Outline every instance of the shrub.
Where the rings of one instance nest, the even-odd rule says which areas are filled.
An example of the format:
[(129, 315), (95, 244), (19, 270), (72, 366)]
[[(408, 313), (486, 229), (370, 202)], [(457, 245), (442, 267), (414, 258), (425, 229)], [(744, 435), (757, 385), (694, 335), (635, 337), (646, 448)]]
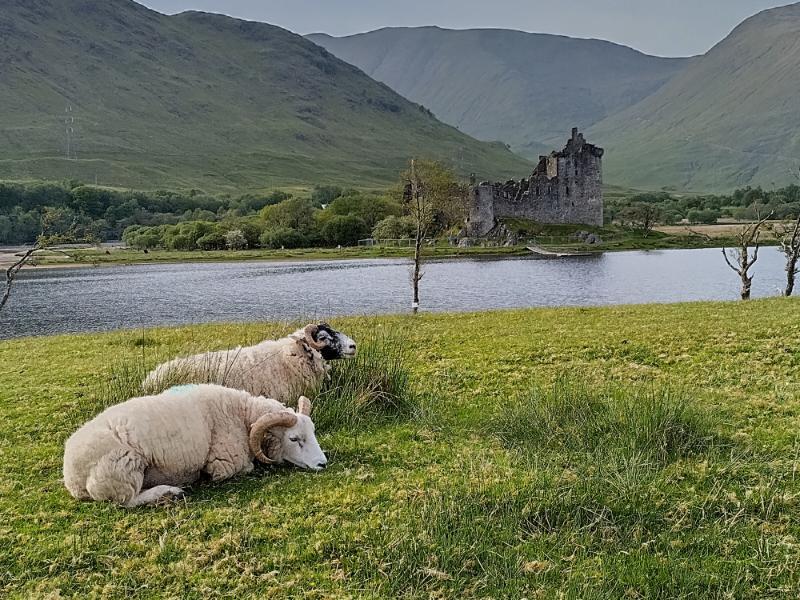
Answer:
[(194, 250), (196, 246), (195, 242), (190, 235), (186, 234), (178, 234), (170, 239), (168, 246), (170, 249), (177, 250)]
[(389, 216), (400, 217), (403, 213), (403, 208), (401, 204), (384, 197), (351, 191), (333, 201), (321, 215), (338, 215), (343, 216), (350, 215), (359, 217), (364, 220), (368, 228), (372, 229), (378, 222)]
[(161, 245), (161, 237), (156, 231), (148, 230), (131, 237), (129, 241), (129, 245), (137, 249), (143, 250), (155, 248)]
[(227, 232), (225, 235), (225, 244), (228, 249), (233, 250), (242, 250), (246, 249), (248, 245), (247, 240), (243, 232), (239, 229), (235, 229)]
[(363, 219), (353, 215), (341, 216), (337, 215), (328, 220), (322, 227), (320, 232), (324, 241), (329, 244), (333, 245), (352, 246), (357, 245), (359, 239), (366, 238), (369, 234), (369, 229)]
[(720, 216), (720, 212), (718, 210), (710, 209), (708, 210), (692, 210), (688, 212), (687, 219), (692, 223), (715, 224)]
[(415, 225), (412, 217), (400, 217), (392, 215), (382, 220), (373, 228), (372, 233), (373, 238), (378, 239), (405, 239), (413, 237), (415, 230)]
[(277, 190), (267, 195), (263, 195), (246, 194), (239, 198), (239, 204), (246, 212), (256, 212), (262, 209), (266, 206), (277, 204), (292, 197), (293, 194)]
[(290, 249), (303, 247), (307, 245), (307, 238), (303, 234), (296, 230), (291, 228), (277, 228), (265, 231), (260, 237), (259, 240), (262, 247), (276, 249), (285, 248)]
[(224, 249), (226, 244), (226, 238), (221, 232), (215, 231), (203, 236), (197, 240), (197, 247), (202, 250), (217, 250)]
[(237, 229), (241, 230), (246, 240), (247, 247), (251, 248), (255, 248), (259, 246), (259, 238), (263, 232), (263, 228), (255, 223), (250, 221), (246, 221), (237, 224)]
[(292, 198), (281, 202), (277, 204), (265, 207), (260, 213), (268, 228), (272, 229), (283, 228), (288, 228), (295, 229), (303, 233), (310, 231), (314, 227), (316, 209), (309, 200), (301, 198)]

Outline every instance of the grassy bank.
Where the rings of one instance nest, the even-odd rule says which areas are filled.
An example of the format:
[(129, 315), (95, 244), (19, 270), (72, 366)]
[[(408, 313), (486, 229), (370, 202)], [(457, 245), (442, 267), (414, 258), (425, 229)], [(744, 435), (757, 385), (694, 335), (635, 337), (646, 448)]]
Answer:
[[(520, 235), (521, 244), (511, 247), (481, 246), (460, 248), (442, 244), (426, 248), (427, 255), (433, 259), (481, 257), (505, 257), (530, 255), (525, 246), (530, 241), (543, 248), (572, 251), (591, 252), (704, 248), (736, 245), (731, 226), (721, 226), (718, 232), (708, 225), (695, 228), (703, 235), (692, 234), (679, 227), (666, 228), (662, 231), (652, 231), (647, 234), (620, 227), (590, 228), (583, 226), (540, 226), (521, 221), (516, 223), (510, 220), (509, 228)], [(183, 251), (151, 250), (145, 253), (141, 250), (113, 248), (92, 248), (40, 253), (35, 264), (42, 266), (136, 264), (187, 262), (205, 262), (251, 260), (326, 260), (382, 258), (411, 258), (414, 248), (374, 247), (348, 247), (343, 248), (312, 248), (288, 250), (259, 249), (238, 251), (225, 250), (211, 251)], [(574, 234), (579, 231), (591, 231), (603, 239), (601, 244), (588, 245), (575, 239)], [(767, 236), (763, 243), (774, 244), (774, 240)], [(0, 265), (4, 259), (0, 255)]]
[[(271, 467), (218, 485), (197, 485), (185, 503), (132, 511), (71, 500), (59, 481), (63, 442), (70, 433), (126, 387), (125, 375), (177, 352), (226, 347), (284, 333), (288, 327), (271, 324), (197, 326), (149, 331), (18, 340), (0, 343), (0, 597), (78, 597), (537, 598), (794, 598), (800, 593), (800, 485), (797, 479), (800, 413), (796, 373), (800, 364), (800, 302), (773, 298), (765, 301), (580, 309), (550, 309), (473, 314), (338, 320), (335, 324), (369, 347), (385, 349), (386, 337), (407, 350), (384, 365), (368, 352), (362, 364), (337, 365), (340, 410), (321, 405), (319, 434), (332, 462), (319, 475)], [(366, 385), (361, 374), (391, 369), (390, 382), (369, 383), (369, 389), (412, 387), (401, 407), (372, 404), (362, 418), (350, 409)]]
[[(384, 248), (348, 247), (346, 248), (313, 248), (289, 250), (279, 250), (261, 249), (237, 251), (226, 250), (210, 251), (182, 251), (152, 250), (145, 254), (141, 251), (130, 249), (98, 249), (94, 248), (75, 250), (70, 250), (68, 254), (48, 253), (36, 258), (36, 264), (43, 266), (78, 264), (87, 265), (140, 264), (186, 262), (214, 262), (260, 260), (325, 260), (387, 258), (405, 258), (413, 255), (413, 249), (405, 248)], [(460, 248), (444, 246), (427, 249), (429, 257), (439, 259), (478, 256), (510, 256), (528, 254), (524, 247), (508, 248)]]

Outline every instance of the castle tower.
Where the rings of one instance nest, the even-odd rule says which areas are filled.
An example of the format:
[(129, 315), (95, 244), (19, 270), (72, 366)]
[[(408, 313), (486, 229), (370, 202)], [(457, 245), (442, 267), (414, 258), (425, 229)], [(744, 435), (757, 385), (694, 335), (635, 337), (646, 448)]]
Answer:
[(531, 208), (526, 211), (526, 217), (541, 223), (556, 224), (583, 224), (601, 227), (603, 222), (602, 171), (603, 149), (588, 143), (577, 128), (573, 128), (569, 139), (563, 150), (541, 158), (530, 179), (530, 186), (533, 191)]
[(470, 185), (469, 210), (465, 225), (465, 232), (468, 237), (482, 237), (488, 234), (495, 224), (495, 213), (494, 209), (495, 197), (495, 186), (488, 182), (484, 182), (478, 185)]
[(587, 142), (578, 128), (574, 128), (563, 150), (542, 156), (529, 179), (504, 183), (471, 185), (469, 213), (465, 228), (467, 236), (478, 237), (486, 235), (495, 225), (497, 219), (505, 217), (526, 219), (545, 224), (581, 224), (599, 227), (603, 225), (604, 212), (602, 188), (602, 165), (603, 149)]

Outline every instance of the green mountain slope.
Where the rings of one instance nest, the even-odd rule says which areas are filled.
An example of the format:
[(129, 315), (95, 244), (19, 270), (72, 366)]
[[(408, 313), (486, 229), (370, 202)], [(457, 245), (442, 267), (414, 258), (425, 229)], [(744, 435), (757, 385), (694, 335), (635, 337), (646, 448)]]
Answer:
[(561, 144), (572, 126), (587, 127), (635, 103), (658, 89), (691, 60), (657, 58), (608, 42), (505, 30), (445, 30), (435, 27), (391, 28), (342, 38), (314, 34), (307, 37), (408, 98), (429, 108), (441, 119), (480, 139), (505, 141), (516, 151), (532, 157)]
[(704, 56), (696, 60), (657, 92), (636, 105), (598, 124), (588, 132), (591, 140), (606, 147), (605, 166), (608, 180), (624, 185), (703, 190), (725, 190), (744, 185), (772, 186), (795, 182), (800, 164), (800, 3), (763, 12), (746, 21)]
[[(394, 180), (410, 155), (443, 159), (465, 172), (473, 170), (496, 177), (526, 174), (531, 166), (501, 145), (479, 142), (436, 120), (426, 111), (300, 36), (270, 25), (193, 12), (167, 17), (128, 0), (0, 0), (0, 178), (22, 179), (75, 177), (104, 184), (148, 188), (160, 186), (198, 187), (213, 190), (238, 190), (323, 181), (351, 184), (381, 184)], [(65, 118), (73, 120), (68, 161)]]

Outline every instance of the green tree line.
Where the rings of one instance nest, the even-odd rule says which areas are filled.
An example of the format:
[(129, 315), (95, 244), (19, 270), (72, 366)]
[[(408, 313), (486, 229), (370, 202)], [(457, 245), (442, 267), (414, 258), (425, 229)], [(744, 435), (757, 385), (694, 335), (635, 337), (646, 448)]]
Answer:
[(641, 220), (643, 216), (665, 224), (672, 224), (684, 221), (694, 224), (715, 224), (718, 219), (727, 218), (745, 221), (752, 221), (771, 213), (775, 219), (794, 219), (800, 214), (800, 185), (791, 185), (786, 187), (770, 191), (750, 187), (739, 189), (728, 195), (680, 195), (663, 192), (654, 192), (640, 193), (606, 202), (605, 215), (606, 222), (624, 222)]
[[(33, 243), (41, 233), (57, 236), (68, 233), (73, 238), (123, 241), (139, 249), (159, 248), (180, 250), (259, 247), (274, 248), (350, 245), (369, 236), (383, 239), (412, 237), (415, 225), (405, 214), (401, 194), (397, 190), (378, 193), (347, 190), (334, 186), (318, 186), (302, 196), (283, 191), (220, 197), (193, 190), (186, 192), (158, 191), (121, 191), (71, 182), (30, 184), (0, 183), (0, 245)], [(713, 223), (722, 217), (749, 221), (770, 213), (777, 219), (791, 219), (800, 214), (800, 186), (793, 185), (771, 191), (755, 188), (744, 188), (727, 195), (678, 195), (665, 192), (638, 194), (606, 201), (606, 221), (626, 224), (644, 220), (662, 223)]]
[(134, 225), (124, 229), (123, 239), (129, 246), (140, 249), (161, 248), (171, 250), (203, 250), (261, 248), (293, 248), (323, 246), (351, 246), (375, 233), (390, 233), (399, 237), (409, 237), (412, 225), (403, 214), (403, 206), (396, 198), (351, 190), (343, 192), (339, 190), (325, 198), (329, 203), (318, 202), (320, 194), (312, 194), (312, 198), (292, 197), (264, 207), (256, 213), (248, 216), (230, 216), (215, 222), (204, 220), (189, 220), (178, 223), (153, 226)]
[(69, 182), (32, 184), (0, 183), (0, 245), (33, 243), (40, 234), (57, 235), (69, 233), (70, 237), (105, 241), (121, 239), (138, 248), (160, 248), (180, 250), (267, 247), (272, 248), (329, 245), (350, 245), (372, 234), (374, 229), (384, 237), (408, 237), (411, 228), (397, 193), (386, 195), (347, 190), (334, 186), (317, 186), (307, 195), (299, 197), (284, 191), (228, 197), (211, 196), (195, 190), (186, 193), (166, 191), (121, 191)]

